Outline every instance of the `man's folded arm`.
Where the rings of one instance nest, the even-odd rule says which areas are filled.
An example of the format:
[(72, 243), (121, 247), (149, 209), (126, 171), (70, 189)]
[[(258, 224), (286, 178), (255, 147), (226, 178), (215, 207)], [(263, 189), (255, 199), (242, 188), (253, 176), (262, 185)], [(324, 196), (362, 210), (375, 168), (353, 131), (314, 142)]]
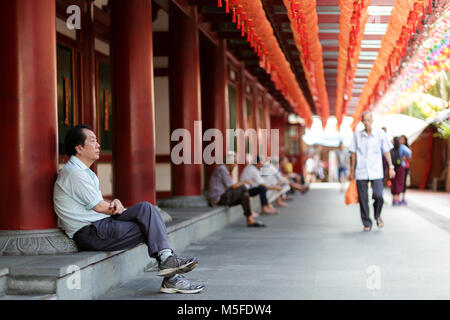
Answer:
[(104, 200), (101, 200), (98, 204), (93, 207), (93, 210), (100, 213), (107, 214), (111, 215), (114, 214), (115, 208), (110, 206), (112, 205), (108, 202)]

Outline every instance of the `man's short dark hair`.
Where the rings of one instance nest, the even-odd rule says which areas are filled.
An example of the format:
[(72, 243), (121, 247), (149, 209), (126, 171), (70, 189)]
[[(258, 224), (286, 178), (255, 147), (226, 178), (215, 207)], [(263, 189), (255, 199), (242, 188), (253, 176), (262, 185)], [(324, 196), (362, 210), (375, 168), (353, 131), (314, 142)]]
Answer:
[(67, 133), (65, 137), (64, 144), (64, 150), (65, 152), (69, 157), (76, 154), (76, 152), (75, 147), (79, 145), (83, 146), (84, 148), (85, 141), (87, 137), (83, 131), (83, 129), (87, 129), (93, 131), (91, 127), (89, 125), (83, 124), (79, 124), (74, 127), (70, 129)]

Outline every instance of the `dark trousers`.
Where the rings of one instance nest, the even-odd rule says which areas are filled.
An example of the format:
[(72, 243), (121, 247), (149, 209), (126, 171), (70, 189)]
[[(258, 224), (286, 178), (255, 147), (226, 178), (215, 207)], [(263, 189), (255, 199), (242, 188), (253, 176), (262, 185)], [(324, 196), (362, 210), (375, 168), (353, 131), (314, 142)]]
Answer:
[(260, 186), (262, 185), (248, 189), (249, 194), (251, 197), (255, 196), (259, 194), (261, 203), (262, 206), (266, 206), (268, 204), (267, 195), (267, 188), (264, 186)]
[(91, 251), (113, 251), (131, 248), (143, 242), (147, 244), (149, 256), (156, 258), (159, 251), (163, 249), (170, 249), (164, 221), (156, 208), (148, 202), (141, 202), (129, 208), (119, 215), (113, 215), (103, 219), (96, 221), (89, 225), (80, 229), (75, 233), (73, 238), (80, 250)]
[(251, 215), (250, 202), (250, 196), (247, 189), (244, 185), (240, 187), (233, 189), (229, 188), (221, 195), (220, 199), (217, 204), (219, 205), (232, 206), (240, 204), (244, 210), (244, 214), (247, 218)]
[(401, 166), (400, 166), (396, 168), (395, 169), (396, 174), (394, 178), (395, 179), (390, 179), (391, 183), (391, 191), (392, 195), (398, 195), (403, 192), (404, 192), (405, 182), (405, 168)]
[(405, 168), (404, 181), (403, 187), (403, 191), (401, 192), (405, 193), (406, 191), (407, 186), (406, 185), (407, 176), (408, 176), (410, 168), (409, 170), (409, 168)]
[(356, 180), (358, 194), (358, 198), (360, 206), (360, 211), (362, 222), (365, 227), (372, 227), (372, 220), (370, 219), (369, 212), (368, 187), (369, 181), (373, 190), (374, 208), (374, 215), (375, 219), (380, 217), (383, 204), (383, 179), (376, 179), (378, 180)]

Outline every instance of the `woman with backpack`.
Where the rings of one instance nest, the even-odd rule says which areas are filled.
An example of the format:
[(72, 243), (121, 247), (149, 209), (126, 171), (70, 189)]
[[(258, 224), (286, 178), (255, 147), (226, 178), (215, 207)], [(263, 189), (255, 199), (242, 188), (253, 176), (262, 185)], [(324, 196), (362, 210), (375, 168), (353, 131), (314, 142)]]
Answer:
[(394, 178), (391, 181), (391, 192), (393, 196), (393, 201), (392, 203), (394, 206), (401, 205), (400, 196), (401, 193), (404, 192), (405, 176), (405, 161), (402, 159), (406, 158), (409, 159), (412, 154), (411, 150), (405, 145), (400, 143), (400, 137), (395, 137), (393, 142), (394, 148), (390, 151), (393, 165), (394, 165), (396, 174)]

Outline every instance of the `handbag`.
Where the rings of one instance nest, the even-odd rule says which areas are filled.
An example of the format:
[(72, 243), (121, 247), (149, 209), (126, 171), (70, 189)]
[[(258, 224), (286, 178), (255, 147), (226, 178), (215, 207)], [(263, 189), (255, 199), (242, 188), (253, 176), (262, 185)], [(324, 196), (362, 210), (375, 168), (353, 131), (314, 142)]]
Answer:
[(358, 193), (357, 189), (356, 180), (354, 179), (352, 180), (351, 180), (349, 185), (346, 191), (345, 196), (345, 203), (346, 205), (359, 203), (358, 198)]

